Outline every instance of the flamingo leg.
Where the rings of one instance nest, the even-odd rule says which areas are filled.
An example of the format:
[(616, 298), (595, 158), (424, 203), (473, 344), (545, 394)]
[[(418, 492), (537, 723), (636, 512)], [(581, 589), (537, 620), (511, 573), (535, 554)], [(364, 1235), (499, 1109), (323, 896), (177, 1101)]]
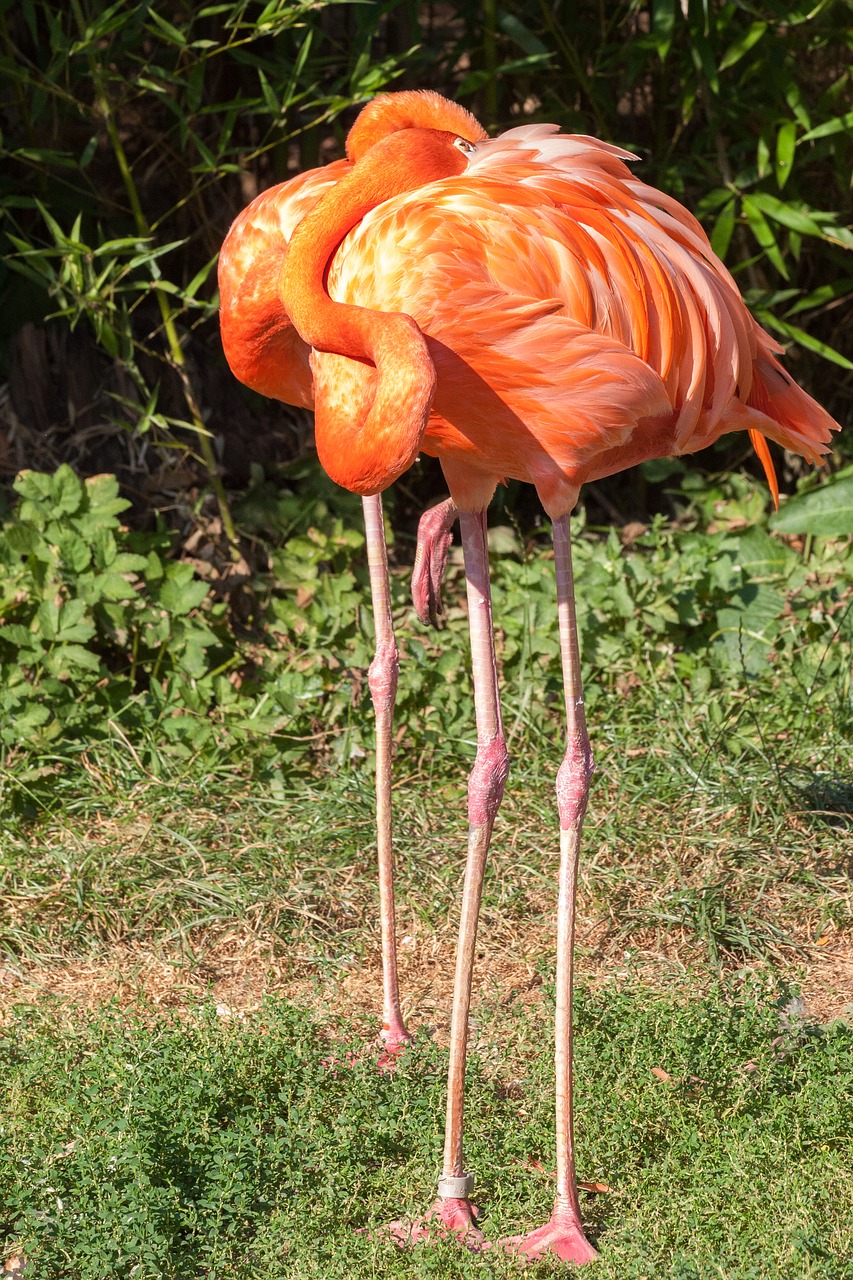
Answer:
[(554, 521), (554, 544), (560, 641), (567, 728), (567, 749), (557, 777), (557, 794), (560, 825), (560, 862), (557, 928), (557, 965), (555, 1043), (556, 1093), (556, 1196), (551, 1222), (525, 1236), (503, 1242), (530, 1258), (549, 1252), (580, 1265), (599, 1256), (583, 1234), (574, 1159), (572, 1073), (572, 1003), (574, 924), (577, 870), (582, 825), (594, 766), (584, 712), (572, 566), (569, 515)]
[(468, 602), (478, 749), (468, 785), (469, 834), (459, 932), (452, 1010), (444, 1156), (438, 1196), (443, 1220), (470, 1230), (476, 1212), (470, 1201), (474, 1180), (465, 1173), (463, 1150), (464, 1083), (470, 1003), (480, 904), (485, 866), (494, 822), (503, 794), (508, 771), (508, 756), (501, 721), (490, 594), (486, 514), (461, 512), (460, 517)]
[(491, 607), (486, 520), (485, 513), (460, 513), (467, 591), (478, 746), (468, 785), (469, 834), (459, 932), (452, 1009), (444, 1155), (438, 1198), (430, 1211), (415, 1224), (393, 1223), (390, 1230), (401, 1245), (451, 1231), (476, 1249), (484, 1238), (475, 1225), (478, 1210), (471, 1202), (474, 1178), (465, 1171), (463, 1149), (464, 1084), (468, 1023), (479, 914), (484, 872), (494, 821), (503, 795), (508, 769), (508, 758), (500, 712)]
[(412, 577), (412, 597), (417, 616), (424, 625), (438, 626), (443, 610), (441, 583), (452, 541), (451, 528), (457, 517), (457, 510), (453, 498), (449, 498), (424, 512), (419, 522), (416, 554)]
[(383, 1022), (381, 1036), (385, 1046), (379, 1065), (387, 1069), (393, 1067), (394, 1059), (412, 1038), (404, 1023), (400, 1005), (396, 950), (396, 920), (394, 894), (394, 863), (392, 843), (391, 788), (392, 725), (397, 686), (399, 659), (393, 625), (382, 502), (380, 495), (363, 498), (363, 506), (375, 632), (375, 653), (367, 676), (376, 717), (376, 815), (383, 981)]

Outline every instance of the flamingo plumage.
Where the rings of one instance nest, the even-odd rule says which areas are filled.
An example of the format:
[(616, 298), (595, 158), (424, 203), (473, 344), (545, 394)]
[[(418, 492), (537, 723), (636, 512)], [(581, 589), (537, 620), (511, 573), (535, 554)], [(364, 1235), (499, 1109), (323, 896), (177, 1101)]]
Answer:
[(561, 841), (558, 929), (556, 1064), (557, 1189), (551, 1221), (512, 1245), (532, 1257), (549, 1250), (579, 1264), (597, 1256), (581, 1225), (572, 1137), (571, 1010), (574, 891), (580, 834), (594, 764), (584, 721), (568, 521), (582, 485), (650, 459), (699, 451), (727, 432), (748, 430), (776, 498), (778, 494), (767, 439), (817, 463), (838, 424), (791, 380), (777, 359), (782, 348), (755, 322), (697, 220), (680, 203), (638, 180), (627, 166), (634, 157), (616, 146), (540, 124), (512, 129), (491, 141), (468, 111), (429, 91), (380, 95), (361, 112), (347, 138), (347, 158), (261, 194), (234, 222), (220, 258), (221, 322), (225, 353), (237, 378), (265, 395), (314, 409), (319, 461), (336, 482), (363, 496), (377, 649), (369, 676), (377, 719), (377, 796), (384, 995), (383, 1038), (391, 1058), (408, 1040), (397, 989), (390, 806), (391, 729), (398, 660), (392, 624), (380, 494), (423, 452), (439, 458), (452, 496), (424, 526), (415, 580), (419, 614), (433, 612), (450, 521), (459, 513), (468, 592), (478, 749), (469, 784), (469, 840), (453, 1006), (444, 1161), (437, 1203), (411, 1235), (441, 1226), (480, 1240), (462, 1150), (463, 1076), (477, 921), (485, 858), (509, 768), (498, 697), (489, 589), (485, 513), (497, 484), (511, 478), (533, 483), (553, 524), (568, 746), (556, 780)]

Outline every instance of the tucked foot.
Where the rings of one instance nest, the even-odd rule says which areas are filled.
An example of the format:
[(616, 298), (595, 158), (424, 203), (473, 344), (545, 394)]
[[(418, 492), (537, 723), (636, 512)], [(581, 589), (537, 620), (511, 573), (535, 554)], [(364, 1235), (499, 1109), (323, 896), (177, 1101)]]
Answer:
[(452, 499), (448, 499), (425, 512), (419, 522), (416, 555), (412, 578), (412, 593), (414, 606), (419, 620), (425, 625), (438, 626), (438, 621), (443, 612), (441, 584), (452, 542), (452, 526), (457, 516), (457, 511)]
[(572, 1262), (579, 1266), (597, 1259), (599, 1255), (586, 1238), (579, 1221), (573, 1213), (555, 1211), (550, 1222), (526, 1235), (504, 1239), (501, 1243), (504, 1248), (533, 1260), (547, 1253), (553, 1253), (562, 1260)]
[(489, 1247), (475, 1222), (480, 1210), (467, 1199), (450, 1197), (437, 1199), (427, 1214), (413, 1222), (399, 1221), (390, 1223), (387, 1228), (395, 1242), (402, 1248), (416, 1243), (445, 1238), (451, 1234), (456, 1236), (459, 1241), (474, 1253)]

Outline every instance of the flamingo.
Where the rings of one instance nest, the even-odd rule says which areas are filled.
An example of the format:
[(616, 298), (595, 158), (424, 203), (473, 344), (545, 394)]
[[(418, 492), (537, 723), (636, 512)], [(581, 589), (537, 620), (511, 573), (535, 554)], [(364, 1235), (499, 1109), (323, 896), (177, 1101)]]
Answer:
[(549, 1252), (580, 1265), (598, 1256), (583, 1229), (574, 1159), (572, 1080), (572, 983), (575, 882), (593, 761), (585, 720), (575, 611), (569, 518), (583, 484), (652, 458), (702, 450), (724, 433), (747, 430), (778, 499), (768, 439), (816, 464), (838, 424), (791, 380), (776, 358), (782, 349), (754, 321), (696, 219), (681, 204), (632, 176), (629, 152), (590, 137), (565, 135), (548, 123), (516, 127), (491, 140), (470, 112), (429, 90), (378, 96), (361, 111), (347, 137), (346, 158), (265, 191), (236, 218), (220, 257), (221, 327), (225, 353), (236, 378), (264, 395), (315, 410), (318, 459), (334, 481), (363, 497), (376, 646), (368, 677), (376, 716), (376, 797), (383, 973), (383, 1031), (386, 1060), (392, 1061), (410, 1039), (401, 1011), (396, 968), (390, 795), (392, 722), (398, 664), (390, 601), (381, 494), (423, 453), (439, 457), (451, 497), (423, 520), (414, 580), (415, 603), (423, 619), (435, 614), (451, 521), (459, 514), (469, 612), (477, 750), (468, 785), (469, 832), (452, 1007), (444, 1157), (436, 1202), (406, 1238), (453, 1231), (473, 1247), (484, 1247), (462, 1144), (466, 1040), (480, 897), (489, 842), (509, 771), (499, 700), (489, 586), (486, 511), (497, 485), (510, 477), (533, 484), (553, 527), (560, 648), (565, 694), (566, 746), (556, 783), (560, 835), (556, 993), (556, 1193), (548, 1223), (505, 1243), (530, 1258)]

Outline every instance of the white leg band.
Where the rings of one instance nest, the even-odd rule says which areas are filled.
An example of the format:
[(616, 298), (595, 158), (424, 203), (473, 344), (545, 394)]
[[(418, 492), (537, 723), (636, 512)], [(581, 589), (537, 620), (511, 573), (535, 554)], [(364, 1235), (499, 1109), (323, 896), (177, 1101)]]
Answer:
[(438, 1182), (438, 1194), (440, 1198), (452, 1198), (467, 1199), (473, 1194), (475, 1182), (474, 1174), (466, 1174), (462, 1176), (453, 1176), (442, 1174)]

